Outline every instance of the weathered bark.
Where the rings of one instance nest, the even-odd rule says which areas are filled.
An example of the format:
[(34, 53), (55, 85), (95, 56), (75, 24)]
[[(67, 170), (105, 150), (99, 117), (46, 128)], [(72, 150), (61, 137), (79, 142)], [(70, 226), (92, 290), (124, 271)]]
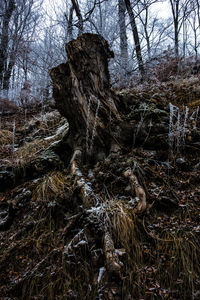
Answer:
[(67, 155), (72, 156), (73, 152), (78, 149), (88, 157), (92, 157), (96, 159), (108, 155), (111, 148), (118, 137), (120, 129), (116, 127), (121, 123), (121, 117), (118, 111), (119, 99), (110, 88), (110, 81), (108, 67), (108, 59), (114, 56), (110, 50), (108, 44), (101, 36), (93, 34), (84, 34), (66, 45), (66, 49), (68, 57), (68, 62), (52, 69), (50, 73), (53, 83), (53, 95), (55, 99), (57, 107), (61, 114), (65, 116), (69, 123), (69, 135), (67, 139), (66, 148)]

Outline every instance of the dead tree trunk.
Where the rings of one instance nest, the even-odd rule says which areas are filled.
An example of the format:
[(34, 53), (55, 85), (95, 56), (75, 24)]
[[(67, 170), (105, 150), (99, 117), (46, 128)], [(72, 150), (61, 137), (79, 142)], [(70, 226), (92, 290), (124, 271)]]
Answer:
[(119, 130), (119, 125), (122, 120), (117, 108), (119, 104), (118, 97), (114, 94), (110, 88), (110, 81), (108, 67), (108, 59), (114, 56), (110, 50), (107, 41), (98, 35), (86, 33), (80, 36), (75, 40), (70, 41), (66, 46), (66, 50), (68, 58), (68, 62), (52, 69), (50, 73), (53, 83), (53, 95), (55, 99), (57, 107), (61, 114), (66, 117), (69, 123), (69, 135), (67, 141), (67, 146), (71, 152), (71, 156), (78, 148), (86, 158), (91, 157), (96, 160), (99, 156), (108, 155), (111, 148), (116, 141)]

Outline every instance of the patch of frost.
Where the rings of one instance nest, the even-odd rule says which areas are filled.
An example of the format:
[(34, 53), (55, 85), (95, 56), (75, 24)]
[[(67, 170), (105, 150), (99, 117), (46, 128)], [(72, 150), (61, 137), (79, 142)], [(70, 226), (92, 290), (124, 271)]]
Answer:
[(98, 285), (100, 283), (103, 273), (105, 269), (106, 268), (102, 267), (99, 269), (98, 280), (97, 278)]

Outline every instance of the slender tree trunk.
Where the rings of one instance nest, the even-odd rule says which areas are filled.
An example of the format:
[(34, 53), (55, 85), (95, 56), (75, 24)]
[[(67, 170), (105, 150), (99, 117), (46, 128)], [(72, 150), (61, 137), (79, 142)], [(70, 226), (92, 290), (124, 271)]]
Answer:
[(8, 55), (8, 51), (9, 33), (9, 25), (12, 14), (15, 8), (15, 1), (13, 0), (9, 0), (7, 6), (7, 7), (3, 16), (2, 27), (2, 31), (0, 45), (0, 84), (2, 88), (4, 84), (4, 75), (6, 71)]
[(119, 18), (120, 36), (120, 49), (121, 67), (122, 71), (121, 72), (121, 80), (126, 79), (127, 72), (128, 68), (128, 44), (126, 30), (125, 14), (126, 10), (126, 6), (124, 0), (119, 0), (118, 5)]
[(5, 90), (9, 90), (10, 82), (11, 75), (14, 64), (15, 63), (10, 62), (8, 67), (6, 71), (5, 71), (3, 83), (3, 89)]
[(98, 3), (99, 17), (99, 32), (102, 36), (103, 34), (103, 18), (101, 6), (101, 3)]
[(185, 21), (183, 24), (183, 43), (182, 41), (183, 45), (183, 57), (185, 61), (186, 55), (186, 49), (187, 35), (187, 27)]
[(170, 3), (172, 12), (174, 27), (174, 42), (175, 56), (178, 57), (179, 55), (179, 7), (180, 1), (178, 0), (170, 0)]
[(150, 61), (151, 57), (151, 53), (150, 40), (148, 32), (148, 17), (149, 13), (148, 6), (146, 6), (145, 9), (145, 15), (144, 28), (144, 32), (146, 40), (147, 46), (148, 58)]
[(10, 84), (10, 80), (13, 68), (15, 64), (16, 58), (14, 54), (14, 47), (12, 47), (10, 57), (9, 62), (6, 63), (8, 64), (4, 72), (3, 85), (3, 89), (5, 90), (9, 90)]
[(78, 20), (78, 35), (81, 35), (83, 32), (83, 20), (82, 15), (80, 10), (79, 5), (77, 0), (71, 0), (73, 6), (76, 12), (76, 13)]
[(134, 13), (131, 7), (130, 0), (124, 0), (125, 2), (127, 11), (129, 15), (131, 27), (132, 27), (133, 36), (135, 45), (137, 60), (140, 73), (141, 74), (141, 78), (144, 79), (145, 75), (145, 71), (142, 56), (140, 42), (138, 32)]
[(200, 4), (199, 0), (196, 0), (197, 10), (197, 15), (199, 26), (199, 31), (200, 29)]
[[(199, 35), (200, 33), (200, 4), (199, 0), (196, 0), (196, 5), (197, 13), (198, 27)], [(197, 38), (198, 34), (196, 29), (195, 34), (195, 38), (197, 43)], [(196, 62), (198, 58), (198, 51), (196, 51)]]
[(72, 5), (70, 9), (68, 24), (68, 28), (67, 33), (68, 31), (69, 40), (70, 42), (73, 38), (73, 23), (72, 25), (73, 21), (73, 16), (74, 6)]
[[(193, 23), (192, 25), (194, 37), (194, 44), (195, 58), (196, 64), (198, 61), (198, 41), (197, 36), (198, 38), (197, 29), (199, 27), (196, 27), (196, 22), (195, 17), (192, 21)], [(196, 18), (196, 15), (195, 16)]]
[(175, 54), (177, 58), (179, 55), (179, 37), (178, 26), (178, 22), (179, 21), (175, 20), (174, 27), (174, 35), (175, 49)]

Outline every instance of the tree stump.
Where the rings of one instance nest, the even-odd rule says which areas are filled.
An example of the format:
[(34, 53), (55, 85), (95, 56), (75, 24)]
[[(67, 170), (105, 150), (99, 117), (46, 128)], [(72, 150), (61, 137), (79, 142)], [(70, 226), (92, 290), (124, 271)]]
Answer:
[(109, 48), (107, 41), (99, 35), (86, 33), (80, 36), (75, 40), (70, 41), (66, 46), (68, 61), (50, 70), (50, 74), (53, 84), (53, 96), (56, 102), (56, 105), (61, 114), (66, 117), (69, 123), (69, 134), (67, 140), (67, 147), (66, 151), (71, 152), (71, 156), (78, 148), (84, 155), (84, 159), (92, 159), (96, 161), (101, 157), (109, 154), (111, 148), (116, 142), (117, 137), (119, 134), (119, 130), (118, 126), (122, 119), (118, 110), (119, 104), (119, 99), (110, 88), (110, 80), (108, 66), (108, 60), (114, 56), (113, 52)]

